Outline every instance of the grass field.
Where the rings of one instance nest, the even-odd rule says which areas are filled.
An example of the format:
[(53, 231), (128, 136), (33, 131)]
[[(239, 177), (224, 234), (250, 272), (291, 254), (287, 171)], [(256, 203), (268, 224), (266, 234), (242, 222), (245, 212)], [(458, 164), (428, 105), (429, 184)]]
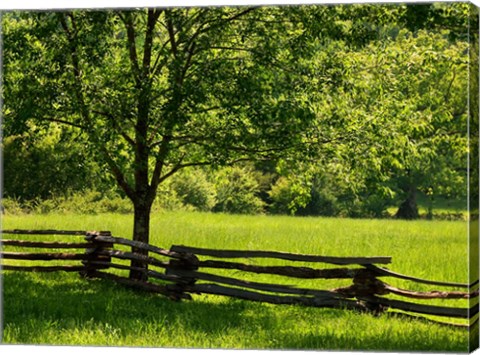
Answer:
[[(257, 349), (307, 349), (445, 351), (463, 352), (468, 350), (468, 332), (464, 329), (458, 329), (417, 321), (362, 314), (347, 311), (254, 303), (207, 295), (194, 296), (194, 301), (174, 302), (160, 296), (131, 291), (101, 280), (83, 280), (76, 273), (38, 274), (5, 272), (3, 281), (4, 291), (4, 327), (3, 342), (11, 344), (58, 344), (204, 348)], [(397, 272), (428, 279), (467, 283), (468, 267), (467, 223), (462, 221), (425, 221), (367, 220), (257, 216), (235, 216), (209, 213), (165, 212), (152, 215), (151, 243), (168, 249), (173, 244), (217, 248), (256, 249), (337, 256), (392, 256), (393, 261), (389, 268)], [(49, 215), (5, 216), (2, 228), (110, 230), (115, 236), (130, 237), (133, 217), (126, 215)], [(325, 289), (341, 285), (317, 280), (304, 282), (303, 286)], [(392, 280), (395, 286), (418, 290), (427, 290), (431, 288), (410, 283)], [(436, 301), (440, 304), (465, 307), (466, 301)], [(253, 279), (257, 281), (272, 282), (270, 277), (256, 275)]]

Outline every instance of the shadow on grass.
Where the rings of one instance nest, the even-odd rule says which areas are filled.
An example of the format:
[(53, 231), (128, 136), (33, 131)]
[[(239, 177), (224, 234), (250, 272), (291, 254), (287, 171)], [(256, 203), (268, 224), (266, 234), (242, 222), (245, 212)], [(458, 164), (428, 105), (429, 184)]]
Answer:
[(250, 320), (243, 313), (247, 304), (244, 302), (226, 299), (209, 301), (200, 300), (176, 302), (159, 295), (129, 289), (106, 280), (92, 279), (88, 280), (80, 278), (77, 274), (38, 274), (6, 272), (3, 276), (3, 298), (4, 304), (3, 321), (4, 327), (13, 335), (3, 339), (7, 343), (11, 342), (27, 344), (40, 342), (48, 344), (49, 340), (42, 335), (47, 328), (60, 330), (85, 328), (106, 325), (112, 328), (120, 329), (127, 334), (137, 332), (136, 326), (144, 327), (156, 323), (162, 326), (181, 325), (185, 331), (200, 332), (206, 335), (220, 333), (223, 329), (235, 327), (244, 328), (248, 327)]
[(449, 330), (444, 334), (435, 334), (436, 330), (420, 323), (412, 323), (407, 327), (399, 326), (390, 328), (390, 320), (364, 318), (351, 312), (331, 309), (316, 309), (293, 306), (270, 305), (212, 296), (195, 296), (193, 301), (174, 302), (160, 295), (131, 290), (109, 281), (96, 279), (87, 280), (74, 273), (39, 274), (12, 272), (6, 272), (3, 276), (3, 322), (6, 333), (4, 339), (5, 343), (36, 344), (135, 346), (241, 348), (335, 350), (433, 350), (466, 351), (467, 333), (463, 331)]

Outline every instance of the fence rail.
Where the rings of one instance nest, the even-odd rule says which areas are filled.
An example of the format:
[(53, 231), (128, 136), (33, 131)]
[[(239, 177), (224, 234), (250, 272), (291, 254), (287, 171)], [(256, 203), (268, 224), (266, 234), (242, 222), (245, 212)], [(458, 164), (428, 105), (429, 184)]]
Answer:
[[(478, 321), (478, 281), (471, 285), (458, 283), (428, 280), (401, 274), (375, 264), (390, 264), (393, 258), (386, 256), (362, 257), (341, 257), (297, 254), (275, 251), (247, 250), (223, 250), (174, 245), (168, 250), (148, 244), (112, 236), (109, 231), (3, 230), (3, 235), (36, 235), (42, 238), (49, 235), (68, 236), (83, 236), (83, 241), (48, 241), (9, 239), (2, 240), (3, 247), (13, 247), (22, 251), (1, 251), (2, 269), (6, 271), (51, 272), (61, 271), (78, 272), (84, 277), (108, 279), (131, 287), (161, 294), (175, 300), (190, 299), (196, 294), (213, 294), (253, 301), (277, 304), (299, 304), (304, 306), (338, 308), (377, 313), (386, 312), (393, 315), (417, 318), (421, 315), (465, 319), (471, 324)], [(468, 291), (421, 291), (407, 290), (388, 284), (380, 279), (385, 277), (438, 286), (460, 288)], [(328, 289), (304, 288), (292, 284), (292, 279), (345, 280), (352, 279), (352, 285)], [(232, 276), (231, 270), (240, 271), (244, 274), (269, 274), (288, 278), (285, 284), (253, 281)], [(468, 307), (451, 307), (412, 302), (406, 299), (428, 300), (437, 299), (467, 300)], [(144, 280), (133, 280), (124, 273), (132, 270), (139, 271), (145, 276)], [(329, 264), (326, 268), (298, 266), (294, 262)], [(271, 259), (294, 263), (291, 265), (264, 265)], [(252, 259), (266, 259), (261, 266), (252, 264)], [(146, 267), (142, 268), (129, 265), (131, 261), (143, 263)], [(44, 265), (45, 261), (58, 261), (63, 265)], [(468, 324), (442, 323), (445, 324), (468, 327)], [(42, 252), (36, 250), (29, 252), (23, 250), (42, 249), (48, 251)], [(237, 259), (248, 259), (248, 264)], [(406, 313), (391, 312), (396, 309)], [(385, 295), (394, 295), (386, 299)], [(27, 264), (18, 265), (19, 261)]]
[(210, 256), (221, 258), (272, 258), (293, 261), (317, 262), (340, 265), (346, 265), (357, 264), (361, 265), (376, 264), (386, 264), (391, 263), (391, 257), (331, 257), (312, 255), (285, 253), (286, 252), (264, 251), (260, 251), (228, 250), (208, 249), (174, 245), (171, 249), (179, 252)]

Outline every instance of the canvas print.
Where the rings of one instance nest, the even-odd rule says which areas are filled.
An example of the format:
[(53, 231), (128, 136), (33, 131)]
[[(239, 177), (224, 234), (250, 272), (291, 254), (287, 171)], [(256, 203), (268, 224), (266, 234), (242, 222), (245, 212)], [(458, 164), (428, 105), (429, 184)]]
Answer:
[(478, 348), (478, 8), (469, 2), (401, 4), (175, 6), (144, 8), (2, 11), (2, 152), (3, 156), (1, 273), (2, 281), (2, 344), (19, 344), (207, 349), (423, 352), (470, 352)]

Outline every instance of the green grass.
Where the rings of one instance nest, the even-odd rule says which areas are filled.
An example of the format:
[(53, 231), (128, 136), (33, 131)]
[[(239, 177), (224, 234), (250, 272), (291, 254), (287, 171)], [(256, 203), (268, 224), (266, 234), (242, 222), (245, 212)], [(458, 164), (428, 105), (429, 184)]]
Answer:
[[(173, 302), (161, 296), (132, 291), (102, 280), (84, 280), (74, 273), (41, 274), (4, 272), (4, 343), (57, 344), (249, 349), (304, 349), (446, 351), (463, 352), (468, 350), (468, 334), (466, 330), (446, 327), (420, 321), (379, 317), (347, 311), (256, 303), (205, 295), (195, 295), (193, 301)], [(367, 220), (257, 216), (237, 216), (203, 213), (169, 212), (152, 215), (151, 243), (166, 248), (178, 244), (201, 247), (272, 250), (336, 256), (392, 256), (393, 261), (389, 268), (398, 272), (423, 278), (466, 283), (468, 278), (467, 222), (459, 221), (425, 221)], [(6, 216), (2, 228), (111, 230), (115, 236), (131, 237), (132, 217), (127, 215), (51, 215)], [(338, 281), (309, 280), (301, 282), (288, 279), (297, 285), (326, 289), (339, 286)], [(417, 290), (428, 290), (432, 287), (387, 279), (383, 279), (396, 286)], [(435, 301), (439, 304), (466, 307), (466, 301)], [(273, 277), (255, 275), (249, 277), (255, 281), (275, 282)], [(230, 276), (245, 276), (237, 271)]]

